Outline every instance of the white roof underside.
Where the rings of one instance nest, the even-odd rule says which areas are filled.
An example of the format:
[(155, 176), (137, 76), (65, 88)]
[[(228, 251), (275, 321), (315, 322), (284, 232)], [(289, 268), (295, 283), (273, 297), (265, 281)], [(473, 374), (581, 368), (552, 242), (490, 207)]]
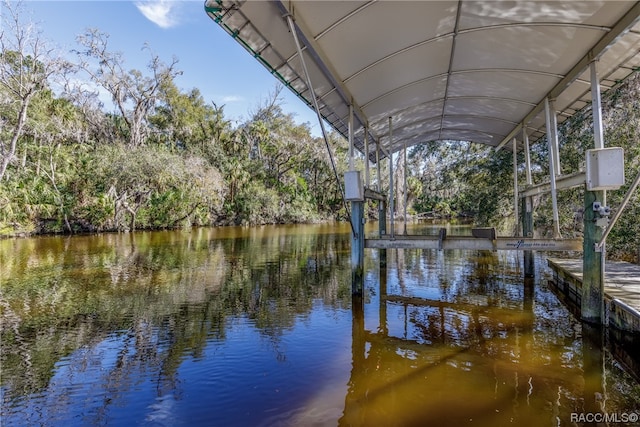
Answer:
[[(462, 140), (500, 146), (516, 137), (520, 140), (523, 123), (533, 141), (545, 134), (544, 98), (553, 98), (560, 123), (591, 102), (589, 62), (595, 57), (603, 92), (640, 68), (640, 2), (618, 1), (417, 1), (245, 1), (207, 0), (205, 7), (209, 15), (287, 86), (310, 106), (312, 100), (295, 43), (284, 16), (287, 12), (293, 16), (322, 115), (340, 134), (348, 136), (349, 104), (354, 106), (356, 147), (363, 152), (365, 124), (369, 130), (370, 151), (379, 143), (383, 152), (395, 152), (407, 146), (435, 140)], [(393, 122), (393, 141), (389, 140), (389, 116)]]

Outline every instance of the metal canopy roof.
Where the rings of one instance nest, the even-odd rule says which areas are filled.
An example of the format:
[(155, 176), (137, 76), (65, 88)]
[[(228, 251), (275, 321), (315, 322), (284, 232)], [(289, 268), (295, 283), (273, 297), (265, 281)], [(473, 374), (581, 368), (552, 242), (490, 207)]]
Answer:
[[(353, 104), (355, 125), (355, 146), (363, 152), (365, 127), (369, 130), (371, 151), (378, 142), (383, 153), (394, 152), (408, 146), (434, 140), (464, 140), (500, 147), (520, 134), (523, 123), (534, 140), (545, 134), (544, 99), (553, 99), (560, 123), (591, 102), (589, 64), (596, 58), (601, 88), (605, 91), (640, 67), (640, 2), (620, 1), (338, 1), (255, 1), (206, 0), (205, 7), (208, 15), (237, 40), (280, 80), (311, 107), (312, 100), (294, 40), (284, 17), (291, 13), (304, 50), (305, 60), (323, 117), (342, 135), (348, 136), (349, 104)], [(389, 116), (393, 122), (393, 141), (389, 140)]]

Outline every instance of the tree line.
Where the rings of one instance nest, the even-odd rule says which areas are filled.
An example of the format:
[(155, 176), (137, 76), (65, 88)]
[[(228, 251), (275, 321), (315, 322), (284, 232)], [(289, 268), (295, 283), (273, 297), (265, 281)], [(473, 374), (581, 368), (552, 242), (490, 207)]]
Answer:
[[(472, 217), (475, 223), (485, 226), (496, 226), (502, 235), (516, 235), (516, 224), (514, 220), (513, 157), (511, 149), (494, 150), (494, 148), (462, 141), (430, 142), (413, 148), (409, 155), (409, 170), (413, 173), (408, 183), (409, 200), (413, 200), (411, 208), (415, 214), (427, 212), (440, 217)], [(623, 198), (640, 170), (640, 74), (637, 69), (632, 75), (605, 93), (602, 98), (605, 147), (620, 147), (624, 148), (626, 185), (618, 190), (607, 192), (607, 203), (614, 212), (620, 208)], [(559, 125), (560, 162), (563, 176), (585, 170), (586, 150), (594, 148), (592, 110), (588, 107)], [(640, 262), (640, 199), (637, 189), (632, 195), (629, 203), (607, 239), (607, 254), (611, 258)], [(583, 237), (584, 185), (558, 192), (560, 228), (563, 237)], [(553, 237), (552, 208), (551, 195), (547, 193), (534, 198), (534, 219), (535, 237)], [(531, 171), (534, 184), (548, 182), (549, 155), (546, 137), (532, 142), (530, 147)], [(518, 181), (522, 189), (525, 182), (525, 156), (521, 151), (518, 155)]]
[[(182, 90), (174, 80), (181, 74), (176, 57), (166, 63), (147, 46), (143, 48), (150, 59), (145, 70), (126, 70), (123, 54), (110, 50), (109, 35), (93, 28), (79, 35), (71, 56), (58, 54), (32, 23), (24, 22), (22, 3), (5, 2), (5, 27), (0, 36), (0, 235), (58, 232), (117, 231), (205, 225), (291, 223), (347, 218), (324, 142), (312, 135), (309, 124), (297, 124), (294, 116), (283, 111), (280, 95), (283, 86), (278, 86), (249, 113), (249, 119), (235, 125), (225, 116), (224, 107), (206, 101), (198, 89)], [(403, 156), (396, 156), (396, 209), (402, 213), (405, 192), (409, 214), (443, 217), (469, 217), (479, 225), (496, 225), (503, 234), (516, 232), (513, 216), (513, 171), (511, 150), (494, 151), (492, 147), (461, 141), (423, 143), (408, 150), (407, 189), (402, 188)], [(637, 73), (608, 92), (603, 100), (606, 145), (625, 147), (628, 182), (638, 171), (640, 124), (640, 79)], [(563, 174), (581, 170), (586, 149), (594, 147), (590, 110), (586, 109), (562, 124), (560, 145)], [(640, 206), (636, 195), (610, 237), (612, 255), (631, 259), (638, 255)], [(563, 236), (581, 234), (582, 187), (559, 193)], [(535, 183), (546, 179), (548, 154), (545, 140), (532, 142), (531, 155)], [(539, 237), (551, 231), (549, 196), (537, 197), (535, 223)], [(338, 133), (329, 133), (329, 144), (337, 161), (339, 176), (346, 170), (348, 146)], [(615, 210), (626, 188), (610, 193), (608, 204)], [(388, 192), (387, 162), (383, 162), (379, 189)], [(107, 93), (113, 108), (108, 113), (98, 93)], [(524, 158), (519, 154), (520, 183), (524, 182)], [(376, 218), (376, 207), (369, 201), (369, 217)]]
[[(2, 122), (0, 145), (0, 233), (107, 231), (162, 228), (187, 225), (256, 224), (317, 221), (340, 215), (340, 193), (321, 143), (312, 135), (308, 124), (297, 124), (293, 115), (282, 111), (279, 86), (251, 113), (249, 119), (236, 126), (224, 115), (224, 107), (206, 101), (198, 89), (184, 91), (177, 87), (175, 79), (180, 73), (177, 59), (165, 62), (145, 46), (149, 61), (145, 70), (127, 70), (121, 53), (110, 50), (108, 34), (92, 28), (79, 36), (71, 60), (57, 54), (32, 23), (22, 22), (22, 5), (9, 2), (4, 5), (8, 25), (0, 37), (0, 115)], [(343, 159), (346, 152), (344, 139), (332, 133), (330, 142), (337, 157)], [(108, 113), (99, 96), (100, 91), (107, 93), (115, 109)]]

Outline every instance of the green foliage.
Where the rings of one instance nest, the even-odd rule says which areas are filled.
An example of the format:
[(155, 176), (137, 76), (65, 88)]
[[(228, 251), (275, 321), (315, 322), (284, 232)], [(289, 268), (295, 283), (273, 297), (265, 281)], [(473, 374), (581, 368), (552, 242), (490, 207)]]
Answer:
[[(92, 28), (78, 36), (75, 63), (51, 56), (52, 50), (32, 51), (25, 45), (2, 44), (11, 47), (0, 52), (0, 66), (6, 79), (0, 79), (0, 216), (0, 233), (9, 235), (36, 232), (66, 232), (126, 230), (220, 224), (257, 224), (312, 221), (339, 214), (342, 201), (322, 141), (312, 138), (308, 124), (296, 124), (293, 116), (282, 112), (279, 95), (283, 87), (277, 87), (270, 98), (254, 112), (249, 120), (234, 128), (222, 108), (205, 102), (199, 90), (182, 91), (175, 83), (177, 58), (166, 64), (152, 53), (146, 70), (127, 70), (121, 53), (110, 51), (109, 35)], [(96, 91), (88, 90), (82, 80), (89, 80), (111, 96), (115, 111), (106, 114)], [(344, 153), (344, 141), (332, 135), (331, 145)], [(3, 40), (19, 34), (20, 28), (7, 27)], [(49, 88), (65, 86), (65, 92), (56, 94)], [(45, 40), (35, 38), (33, 46), (41, 45)], [(9, 12), (17, 17), (20, 11), (10, 7)], [(53, 84), (58, 78), (66, 84)]]
[(106, 229), (162, 228), (176, 226), (186, 221), (187, 224), (209, 224), (212, 220), (212, 216), (219, 207), (225, 189), (219, 172), (202, 158), (174, 154), (162, 149), (144, 147), (130, 148), (123, 146), (103, 147), (96, 151), (96, 156), (101, 160), (94, 169), (93, 190), (94, 197), (87, 207), (89, 212), (93, 215), (92, 219)]
[(505, 229), (510, 225), (506, 221), (510, 212), (509, 201), (513, 199), (513, 186), (512, 181), (511, 154), (505, 151), (495, 152), (491, 147), (459, 141), (447, 141), (443, 142), (431, 142), (414, 148), (409, 155), (420, 175), (414, 178), (419, 182), (413, 185), (422, 190), (414, 204), (416, 212), (439, 217), (472, 216), (479, 225), (492, 225)]
[[(495, 226), (503, 233), (513, 233), (515, 226), (513, 218), (513, 177), (512, 154), (510, 150), (495, 151), (491, 148), (457, 141), (444, 142), (431, 142), (414, 148), (411, 152), (413, 178), (419, 181), (421, 190), (414, 203), (415, 212), (439, 216), (472, 215), (478, 225)], [(640, 75), (637, 73), (603, 96), (603, 115), (605, 147), (624, 147), (627, 185), (619, 190), (607, 192), (607, 204), (615, 210), (620, 205), (628, 187), (640, 170)], [(568, 174), (584, 170), (586, 150), (594, 147), (592, 112), (588, 108), (561, 124), (559, 131), (562, 174)], [(612, 231), (607, 241), (608, 255), (613, 258), (636, 261), (640, 255), (640, 201), (637, 190), (625, 211)], [(559, 215), (561, 234), (565, 237), (581, 237), (584, 189), (579, 187), (558, 192)], [(549, 194), (543, 194), (534, 201), (535, 208), (534, 225), (537, 236), (551, 237), (553, 233), (552, 202)], [(548, 179), (548, 152), (546, 140), (532, 141), (531, 151), (533, 179), (537, 184)], [(524, 170), (519, 178), (522, 186)]]
[[(305, 222), (345, 217), (340, 187), (322, 139), (312, 137), (309, 125), (296, 123), (294, 115), (282, 111), (279, 87), (251, 113), (248, 120), (234, 127), (217, 105), (206, 103), (198, 89), (183, 91), (175, 85), (177, 59), (166, 65), (153, 55), (145, 73), (138, 70), (125, 71), (121, 54), (108, 51), (108, 35), (91, 29), (79, 38), (78, 62), (72, 65), (55, 58), (29, 56), (29, 52), (7, 50), (0, 53), (0, 65), (12, 75), (30, 77), (29, 92), (21, 93), (7, 81), (0, 85), (0, 148), (4, 154), (0, 172), (0, 234), (148, 229), (217, 224), (259, 224)], [(439, 141), (413, 147), (409, 154), (407, 212), (444, 217), (471, 216), (478, 225), (497, 226), (503, 234), (514, 232), (512, 152), (462, 141)], [(640, 78), (637, 73), (603, 98), (606, 146), (623, 146), (626, 157), (626, 175), (629, 182), (637, 175), (640, 150)], [(587, 109), (562, 124), (560, 144), (563, 174), (583, 169), (585, 150), (593, 146), (591, 114)], [(609, 255), (630, 260), (638, 254), (640, 228), (640, 203), (636, 194), (609, 239)], [(53, 77), (60, 77), (71, 71), (81, 71), (109, 91), (117, 108), (115, 113), (104, 113), (95, 94), (80, 86), (58, 95), (50, 89)], [(559, 193), (561, 227), (563, 235), (581, 235), (582, 188)], [(533, 182), (542, 182), (548, 174), (548, 153), (544, 141), (532, 141)], [(331, 133), (328, 137), (339, 177), (346, 171), (347, 149), (345, 139)], [(549, 196), (537, 199), (535, 226), (541, 235), (551, 231)], [(616, 209), (625, 193), (626, 188), (608, 194), (608, 204)], [(382, 192), (389, 191), (384, 179), (378, 183)], [(369, 215), (376, 216), (375, 204), (369, 204)], [(398, 157), (397, 174), (402, 166)], [(387, 173), (386, 161), (381, 172)]]

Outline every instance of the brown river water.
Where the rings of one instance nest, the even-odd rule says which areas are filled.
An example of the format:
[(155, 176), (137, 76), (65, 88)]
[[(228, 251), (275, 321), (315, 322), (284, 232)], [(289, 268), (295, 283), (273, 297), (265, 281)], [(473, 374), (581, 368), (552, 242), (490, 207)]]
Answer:
[[(640, 425), (640, 384), (603, 345), (602, 332), (582, 326), (549, 288), (550, 271), (538, 253), (535, 280), (523, 280), (522, 253), (480, 251), (366, 250), (364, 294), (360, 299), (351, 295), (349, 226), (342, 224), (207, 228), (188, 230), (0, 240), (0, 379), (0, 426), (503, 426)], [(436, 234), (440, 225), (411, 225), (411, 233)], [(467, 226), (448, 225), (448, 235), (469, 233)], [(374, 222), (366, 230), (375, 233)]]

